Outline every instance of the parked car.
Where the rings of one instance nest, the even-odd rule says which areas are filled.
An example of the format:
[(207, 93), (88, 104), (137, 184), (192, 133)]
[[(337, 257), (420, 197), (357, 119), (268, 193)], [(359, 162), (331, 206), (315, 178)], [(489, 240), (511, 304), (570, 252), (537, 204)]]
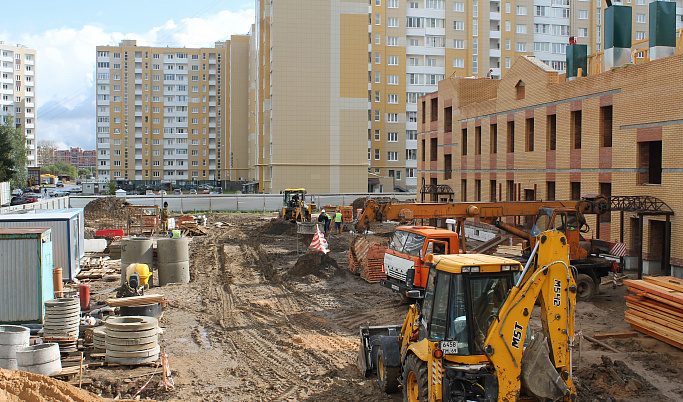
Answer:
[(19, 196), (23, 195), (23, 190), (18, 188), (19, 189), (16, 189), (12, 191), (12, 195)]
[(153, 190), (146, 190), (145, 195), (155, 195), (155, 194)]
[(223, 191), (221, 187), (214, 187), (212, 193), (213, 194), (223, 194)]
[(207, 189), (204, 189), (202, 193), (205, 194), (209, 194), (211, 193), (210, 189), (206, 188)]
[(173, 194), (176, 195), (181, 195), (183, 194), (181, 189), (180, 189), (177, 188), (173, 190)]
[(165, 190), (161, 190), (159, 193), (159, 195), (167, 195), (167, 192)]
[(197, 194), (197, 190), (195, 189), (190, 189), (189, 192), (190, 195), (195, 195)]
[(28, 193), (30, 194), (25, 194), (23, 197), (25, 201), (26, 199), (26, 203), (34, 203), (38, 201), (41, 198), (34, 193)]
[(60, 190), (56, 190), (58, 191), (54, 191), (51, 196), (54, 197), (61, 197), (68, 196), (70, 195), (68, 191)]
[(23, 196), (19, 195), (17, 196), (13, 196), (11, 199), (10, 204), (11, 206), (16, 205), (22, 205), (27, 203), (26, 199)]
[(64, 185), (62, 181), (60, 180), (56, 182), (56, 187), (64, 187)]

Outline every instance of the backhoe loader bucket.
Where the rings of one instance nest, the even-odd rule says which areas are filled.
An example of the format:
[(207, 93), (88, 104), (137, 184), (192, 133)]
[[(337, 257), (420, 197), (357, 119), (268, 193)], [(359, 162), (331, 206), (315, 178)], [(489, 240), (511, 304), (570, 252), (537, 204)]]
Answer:
[(522, 369), (521, 371), (522, 383), (530, 393), (543, 400), (544, 398), (554, 401), (568, 394), (569, 389), (558, 373), (550, 360), (550, 353), (546, 339), (542, 334), (534, 334), (526, 347), (521, 361)]

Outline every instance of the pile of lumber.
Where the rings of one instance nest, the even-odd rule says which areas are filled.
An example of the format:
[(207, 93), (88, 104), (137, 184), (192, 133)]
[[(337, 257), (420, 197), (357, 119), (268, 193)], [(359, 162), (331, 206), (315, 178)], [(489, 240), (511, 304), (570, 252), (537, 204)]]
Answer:
[(518, 244), (516, 245), (498, 245), (496, 252), (500, 254), (503, 254), (515, 256), (522, 256), (523, 254), (522, 244)]
[(102, 279), (105, 275), (114, 274), (121, 271), (121, 261), (111, 259), (110, 256), (97, 256), (87, 255), (80, 259), (81, 270), (76, 277), (77, 279), (81, 280)]
[(386, 279), (386, 275), (383, 269), (383, 265), (384, 255), (387, 247), (376, 243), (370, 243), (370, 245), (367, 252), (365, 261), (362, 262), (362, 269), (360, 273), (361, 278), (365, 279), (368, 283), (379, 283), (381, 279)]
[(642, 280), (623, 280), (632, 294), (625, 296), (626, 303), (629, 308), (625, 313), (625, 320), (635, 330), (653, 337), (683, 350), (683, 280), (671, 277), (648, 277)]

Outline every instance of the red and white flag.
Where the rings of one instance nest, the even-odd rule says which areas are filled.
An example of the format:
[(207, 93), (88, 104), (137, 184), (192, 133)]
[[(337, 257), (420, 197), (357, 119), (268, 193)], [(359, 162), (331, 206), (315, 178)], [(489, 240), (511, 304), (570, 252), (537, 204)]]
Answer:
[(329, 253), (328, 244), (323, 234), (320, 230), (316, 225), (316, 232), (310, 245), (310, 248), (313, 248), (321, 251), (325, 253)]

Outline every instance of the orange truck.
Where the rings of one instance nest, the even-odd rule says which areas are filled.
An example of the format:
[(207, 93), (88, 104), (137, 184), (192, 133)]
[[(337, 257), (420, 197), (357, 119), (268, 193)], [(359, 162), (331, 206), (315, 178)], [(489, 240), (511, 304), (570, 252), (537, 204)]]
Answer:
[[(358, 233), (363, 233), (371, 223), (391, 220), (405, 223), (418, 219), (454, 219), (457, 223), (455, 231), (425, 226), (398, 226), (385, 255), (384, 266), (387, 279), (381, 281), (382, 285), (403, 294), (411, 290), (423, 291), (427, 275), (424, 259), (427, 254), (439, 254), (441, 249), (448, 251), (441, 254), (458, 254), (467, 252), (464, 233), (465, 219), (478, 217), (482, 222), (494, 225), (525, 240), (525, 255), (530, 254), (535, 245), (535, 236), (541, 232), (554, 229), (563, 232), (569, 244), (571, 264), (577, 268), (576, 280), (579, 300), (589, 300), (595, 293), (602, 277), (608, 275), (613, 270), (613, 261), (602, 257), (596, 241), (584, 238), (582, 234), (590, 230), (583, 214), (601, 214), (609, 211), (609, 202), (605, 196), (595, 195), (576, 201), (528, 201), (453, 203), (396, 203), (368, 200), (356, 224)], [(531, 233), (527, 233), (503, 222), (499, 219), (507, 216), (536, 216)]]

